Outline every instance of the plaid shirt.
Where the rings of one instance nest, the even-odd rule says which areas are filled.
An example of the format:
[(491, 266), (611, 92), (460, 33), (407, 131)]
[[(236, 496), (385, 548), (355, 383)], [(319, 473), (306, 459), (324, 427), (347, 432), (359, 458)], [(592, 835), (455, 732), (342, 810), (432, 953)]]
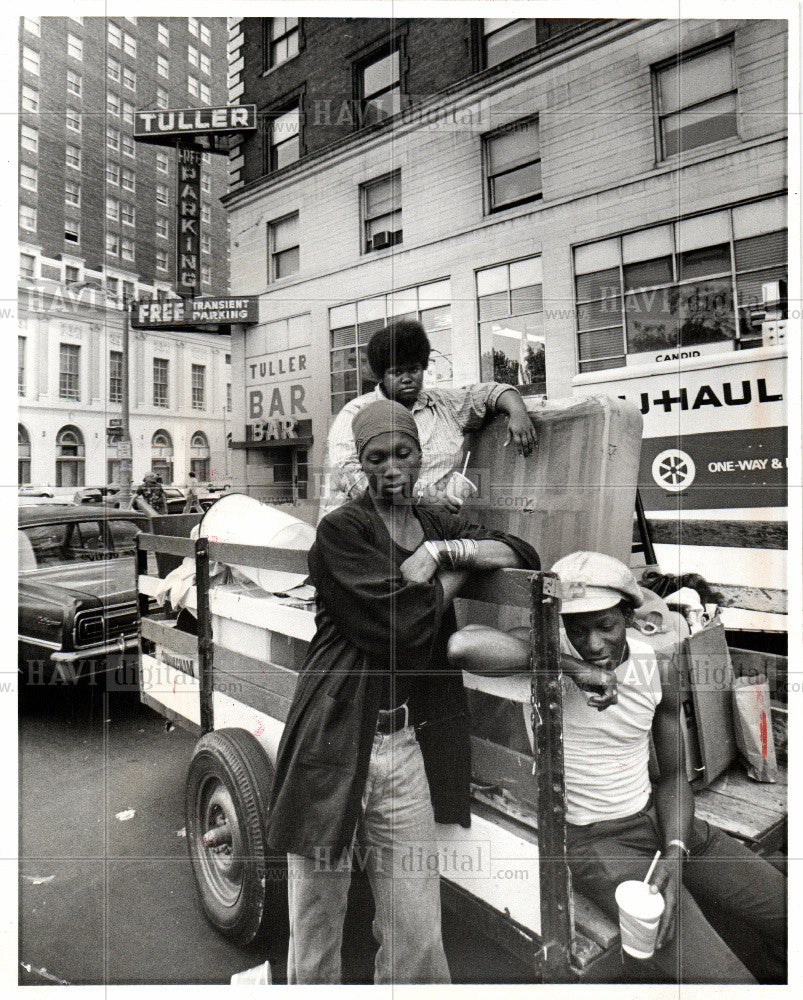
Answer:
[[(497, 400), (503, 392), (514, 387), (507, 384), (488, 382), (463, 387), (449, 388), (424, 387), (410, 410), (417, 425), (422, 451), (421, 471), (416, 488), (418, 495), (434, 490), (442, 492), (451, 473), (460, 467), (465, 433), (480, 427), (488, 412), (494, 412)], [(360, 465), (353, 437), (352, 420), (357, 412), (375, 400), (387, 398), (378, 385), (374, 390), (349, 401), (336, 416), (328, 435), (327, 456), (323, 473), (319, 520), (349, 499), (359, 496), (367, 488), (367, 479)]]

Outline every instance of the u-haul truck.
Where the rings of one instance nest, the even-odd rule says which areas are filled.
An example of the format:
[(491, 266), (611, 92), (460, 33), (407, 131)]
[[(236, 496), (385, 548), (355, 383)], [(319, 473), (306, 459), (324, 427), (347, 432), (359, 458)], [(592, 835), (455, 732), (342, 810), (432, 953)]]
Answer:
[(787, 424), (787, 354), (782, 321), (777, 330), (765, 328), (764, 347), (711, 354), (685, 349), (624, 368), (577, 375), (572, 384), (577, 395), (603, 394), (625, 398), (639, 405), (645, 423), (639, 477), (641, 497), (651, 526), (658, 564), (665, 573), (699, 572), (734, 602), (723, 615), (727, 629), (778, 633), (786, 630)]

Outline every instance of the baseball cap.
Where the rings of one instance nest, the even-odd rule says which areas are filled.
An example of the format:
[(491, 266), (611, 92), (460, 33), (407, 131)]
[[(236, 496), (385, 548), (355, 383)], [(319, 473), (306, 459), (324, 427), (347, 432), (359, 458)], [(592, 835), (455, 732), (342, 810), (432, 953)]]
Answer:
[(561, 558), (551, 568), (559, 577), (562, 593), (561, 614), (572, 614), (603, 610), (617, 605), (622, 599), (628, 599), (637, 607), (643, 603), (641, 589), (629, 568), (622, 562), (603, 553), (578, 551)]

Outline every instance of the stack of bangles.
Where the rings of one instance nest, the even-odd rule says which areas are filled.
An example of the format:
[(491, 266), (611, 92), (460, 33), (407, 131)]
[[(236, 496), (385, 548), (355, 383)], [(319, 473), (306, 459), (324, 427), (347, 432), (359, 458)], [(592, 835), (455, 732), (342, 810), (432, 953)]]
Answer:
[(475, 567), (479, 552), (478, 542), (474, 539), (456, 539), (452, 540), (425, 541), (423, 545), (441, 569), (452, 570), (471, 569)]

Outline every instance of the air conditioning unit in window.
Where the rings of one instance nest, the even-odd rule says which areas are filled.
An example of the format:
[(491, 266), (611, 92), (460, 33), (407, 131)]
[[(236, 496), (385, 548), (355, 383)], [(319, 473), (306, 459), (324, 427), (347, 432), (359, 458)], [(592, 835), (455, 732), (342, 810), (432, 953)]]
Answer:
[(393, 233), (389, 231), (382, 231), (375, 234), (374, 235), (370, 242), (370, 250), (377, 250), (384, 249), (392, 245), (393, 241)]

